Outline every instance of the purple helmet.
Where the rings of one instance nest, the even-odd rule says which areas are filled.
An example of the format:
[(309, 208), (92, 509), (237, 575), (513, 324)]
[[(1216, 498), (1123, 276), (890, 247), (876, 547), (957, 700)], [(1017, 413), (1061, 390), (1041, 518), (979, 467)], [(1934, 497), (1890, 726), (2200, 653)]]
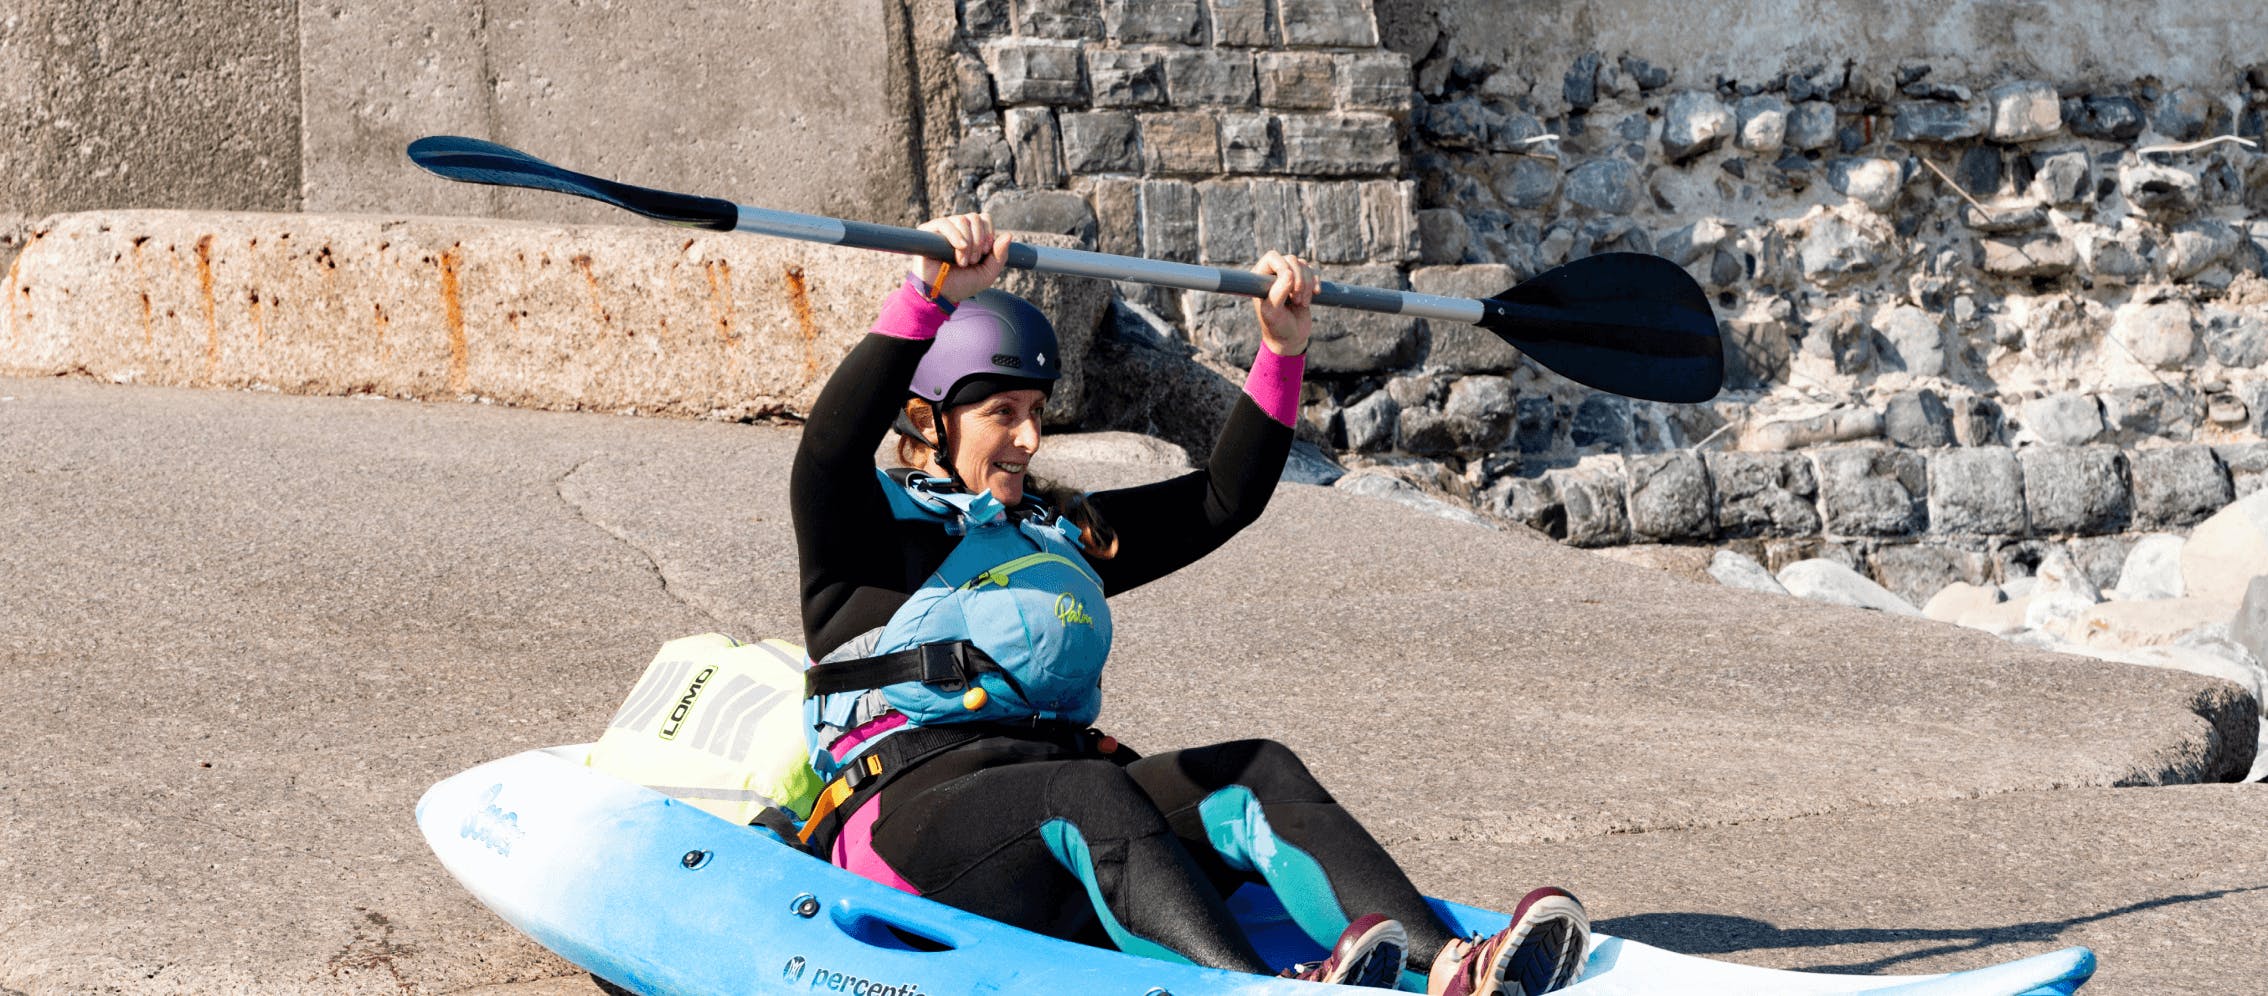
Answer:
[(1056, 334), (1049, 320), (1032, 304), (1014, 295), (996, 289), (983, 291), (959, 303), (939, 332), (912, 377), (911, 394), (943, 407), (969, 403), (1002, 391), (1024, 389), (1050, 391), (1059, 374), (1061, 361)]

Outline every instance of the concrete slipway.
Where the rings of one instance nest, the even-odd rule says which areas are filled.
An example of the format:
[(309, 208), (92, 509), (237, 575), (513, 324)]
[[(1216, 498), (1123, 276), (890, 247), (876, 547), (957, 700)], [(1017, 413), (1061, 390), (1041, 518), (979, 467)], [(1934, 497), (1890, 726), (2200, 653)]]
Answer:
[[(0, 387), (0, 976), (4, 992), (341, 992), (588, 991), (588, 984), (473, 903), (426, 853), (409, 820), (416, 795), (445, 774), (527, 747), (592, 738), (659, 642), (684, 633), (794, 634), (793, 566), (781, 474), (797, 437), (792, 429), (351, 398), (309, 398), (16, 378)], [(1136, 745), (1168, 746), (1265, 733), (1289, 742), (1435, 893), (1500, 904), (1535, 882), (1565, 883), (1587, 899), (1603, 930), (1771, 966), (1891, 971), (1951, 970), (2081, 942), (2104, 956), (2097, 992), (2256, 992), (2268, 970), (2268, 799), (2260, 786), (2190, 785), (2249, 760), (2251, 704), (2231, 686), (2192, 676), (2046, 655), (1952, 628), (1692, 584), (1522, 535), (1489, 532), (1330, 490), (1286, 484), (1262, 522), (1206, 563), (1123, 598), (1105, 724)], [(1158, 467), (1058, 461), (1059, 474), (1097, 484), (1164, 474)]]

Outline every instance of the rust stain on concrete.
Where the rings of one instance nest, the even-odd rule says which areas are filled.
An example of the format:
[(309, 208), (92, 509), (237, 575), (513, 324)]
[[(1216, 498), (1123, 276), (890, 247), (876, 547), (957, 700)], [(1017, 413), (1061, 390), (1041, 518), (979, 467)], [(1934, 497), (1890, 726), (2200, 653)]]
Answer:
[(149, 240), (149, 236), (138, 236), (131, 241), (130, 264), (141, 307), (141, 326), (145, 348), (154, 342), (152, 302), (149, 295), (142, 263), (142, 247)]
[(15, 320), (9, 323), (10, 327), (9, 345), (12, 350), (19, 345), (24, 327), (29, 324), (33, 316), (31, 288), (19, 282), (23, 258), (38, 241), (39, 236), (36, 232), (21, 248), (10, 265), (5, 285), (5, 306), (9, 307)]
[(448, 380), (450, 391), (462, 394), (467, 391), (469, 384), (469, 346), (466, 336), (458, 271), (459, 251), (461, 247), (460, 242), (440, 255), (441, 281), (445, 323), (449, 338), (450, 354)]
[(604, 306), (600, 286), (593, 271), (593, 258), (587, 254), (577, 254), (571, 258), (570, 262), (579, 272), (585, 282), (593, 310), (600, 318), (603, 325), (611, 325), (611, 315)]
[(729, 346), (737, 336), (732, 328), (732, 313), (734, 309), (731, 291), (729, 261), (719, 260), (704, 260), (701, 264), (709, 286), (709, 304), (711, 313), (721, 341)]
[(254, 343), (256, 351), (264, 348), (265, 339), (264, 326), (264, 303), (257, 289), (252, 289), (248, 295), (248, 303), (255, 334), (255, 339)]
[(385, 336), (390, 326), (390, 320), (386, 313), (382, 303), (373, 302), (375, 332), (381, 360), (391, 360), (391, 349)]
[(783, 279), (789, 294), (791, 307), (802, 342), (805, 379), (807, 382), (818, 375), (818, 364), (816, 345), (821, 332), (813, 316), (803, 268), (790, 265), (783, 268)]
[(205, 379), (209, 382), (216, 380), (221, 352), (211, 255), (214, 236), (207, 234), (200, 237), (194, 246), (205, 321), (207, 326)]

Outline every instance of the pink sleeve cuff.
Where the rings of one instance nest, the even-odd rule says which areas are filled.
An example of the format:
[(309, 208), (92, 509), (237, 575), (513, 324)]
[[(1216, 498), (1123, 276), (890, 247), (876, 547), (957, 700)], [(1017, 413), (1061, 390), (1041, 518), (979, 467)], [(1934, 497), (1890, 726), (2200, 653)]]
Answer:
[(880, 314), (870, 330), (874, 334), (909, 340), (926, 341), (934, 339), (939, 328), (951, 314), (951, 305), (940, 299), (934, 300), (926, 296), (926, 287), (916, 278), (909, 275), (903, 284), (886, 299)]
[(1287, 357), (1276, 354), (1263, 343), (1259, 347), (1245, 385), (1245, 391), (1264, 413), (1287, 427), (1294, 426), (1298, 415), (1300, 390), (1304, 370), (1305, 354)]

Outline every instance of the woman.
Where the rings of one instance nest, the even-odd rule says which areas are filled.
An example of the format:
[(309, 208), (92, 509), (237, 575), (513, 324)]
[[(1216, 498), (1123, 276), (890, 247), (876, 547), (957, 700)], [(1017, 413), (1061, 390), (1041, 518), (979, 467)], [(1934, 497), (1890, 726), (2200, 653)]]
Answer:
[[(1574, 897), (1553, 888), (1530, 893), (1503, 934), (1456, 939), (1383, 849), (1279, 743), (1244, 741), (1139, 758), (1091, 730), (1111, 625), (1106, 599), (1196, 561), (1260, 515), (1279, 477), (1290, 446), (1318, 276), (1307, 262), (1270, 252), (1253, 269), (1275, 281), (1257, 308), (1264, 342), (1206, 468), (1173, 480), (1073, 499), (1067, 517), (1033, 496), (1028, 463), (1041, 447), (1041, 410), (1062, 362), (1048, 320), (1029, 304), (993, 289), (1009, 242), (980, 214), (927, 223), (955, 248), (951, 264), (924, 259), (825, 387), (809, 419), (790, 479), (810, 668), (806, 704), (817, 768), (832, 781), (804, 829), (805, 840), (859, 874), (981, 915), (1054, 936), (1109, 942), (1129, 952), (1245, 972), (1268, 972), (1221, 898), (1242, 882), (1266, 882), (1330, 956), (1286, 974), (1331, 983), (1414, 987), (1451, 996), (1547, 991), (1571, 981), (1582, 961), (1588, 926)], [(895, 424), (902, 467), (878, 474), (872, 455)]]

